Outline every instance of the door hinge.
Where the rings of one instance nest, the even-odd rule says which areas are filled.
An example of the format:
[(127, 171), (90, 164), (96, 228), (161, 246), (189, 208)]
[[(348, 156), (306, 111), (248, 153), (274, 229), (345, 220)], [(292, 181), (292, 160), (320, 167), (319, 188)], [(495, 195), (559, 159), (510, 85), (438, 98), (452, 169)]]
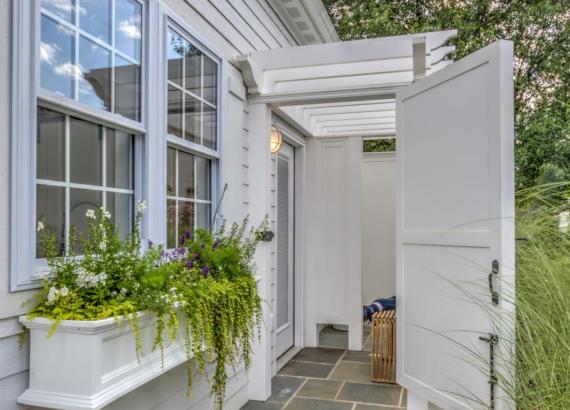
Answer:
[(492, 265), (491, 274), (490, 272), (488, 276), (489, 290), (491, 294), (491, 297), (493, 305), (498, 305), (499, 301), (499, 294), (498, 292), (494, 290), (494, 277), (498, 276), (499, 270), (499, 263), (497, 260), (493, 260)]
[(490, 345), (489, 346), (489, 379), (490, 393), (490, 397), (489, 410), (495, 410), (495, 386), (498, 381), (495, 370), (495, 345), (497, 345), (499, 339), (497, 335), (493, 334), (489, 334), (489, 337), (480, 336), (479, 339)]

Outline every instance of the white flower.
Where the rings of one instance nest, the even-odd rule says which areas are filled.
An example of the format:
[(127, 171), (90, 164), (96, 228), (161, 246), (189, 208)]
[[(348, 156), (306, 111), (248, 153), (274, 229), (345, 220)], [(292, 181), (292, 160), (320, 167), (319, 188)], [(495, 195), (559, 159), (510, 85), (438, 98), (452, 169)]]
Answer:
[(67, 297), (69, 293), (69, 289), (66, 287), (62, 287), (60, 290), (61, 295), (65, 297), (66, 295)]
[(103, 218), (110, 219), (112, 215), (111, 214), (111, 213), (102, 207), (101, 208)]
[(125, 296), (127, 294), (128, 290), (125, 288), (121, 288), (120, 291), (121, 296)]
[(105, 281), (107, 278), (107, 276), (105, 272), (103, 272), (99, 275), (99, 279), (102, 281)]
[(106, 251), (106, 242), (101, 242), (99, 245), (100, 250), (104, 251), (105, 249)]
[(94, 210), (93, 209), (89, 209), (88, 211), (87, 209), (85, 216), (90, 219), (96, 219), (96, 215)]
[(42, 231), (45, 227), (43, 222), (42, 221), (38, 221), (37, 226), (37, 232), (38, 232)]
[(53, 287), (51, 287), (48, 292), (47, 299), (48, 299), (48, 303), (51, 303), (55, 301), (57, 297), (59, 292), (57, 288)]
[(137, 203), (137, 211), (142, 214), (146, 211), (147, 207), (146, 202), (143, 200), (142, 200)]

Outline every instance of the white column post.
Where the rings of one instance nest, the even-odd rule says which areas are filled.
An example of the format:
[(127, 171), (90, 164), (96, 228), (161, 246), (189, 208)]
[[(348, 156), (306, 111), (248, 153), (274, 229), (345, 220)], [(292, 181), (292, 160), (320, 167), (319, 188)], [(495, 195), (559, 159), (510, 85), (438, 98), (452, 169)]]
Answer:
[[(251, 225), (259, 225), (271, 212), (271, 161), (270, 146), (271, 110), (267, 104), (252, 104), (249, 108), (249, 185), (251, 202), (249, 212)], [(261, 340), (254, 343), (252, 367), (249, 372), (249, 395), (251, 399), (265, 401), (271, 394), (271, 360), (272, 356), (271, 345), (271, 335), (273, 320), (273, 314), (270, 308), (271, 292), (271, 242), (261, 242), (255, 256), (255, 263), (257, 267), (257, 274), (260, 278), (258, 288), (263, 301), (263, 307), (264, 319), (261, 331)]]
[(346, 217), (349, 222), (347, 226), (347, 245), (348, 268), (350, 272), (351, 278), (346, 284), (346, 293), (348, 302), (346, 315), (349, 328), (349, 335), (348, 345), (351, 350), (362, 350), (362, 333), (363, 329), (362, 310), (362, 139), (358, 137), (350, 137), (347, 145), (348, 153), (348, 166), (346, 170), (348, 174), (347, 211)]

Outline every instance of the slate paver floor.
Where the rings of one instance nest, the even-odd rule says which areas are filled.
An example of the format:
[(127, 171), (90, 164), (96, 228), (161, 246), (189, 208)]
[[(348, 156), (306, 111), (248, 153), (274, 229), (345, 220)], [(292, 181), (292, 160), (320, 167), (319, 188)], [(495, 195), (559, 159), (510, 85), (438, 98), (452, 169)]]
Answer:
[(249, 401), (241, 410), (259, 410), (263, 409), (280, 410), (367, 410), (406, 409), (406, 391), (398, 385), (374, 383), (370, 382), (370, 358), (367, 352), (355, 352), (342, 348), (320, 347), (303, 349), (272, 379), (272, 395), (267, 402)]

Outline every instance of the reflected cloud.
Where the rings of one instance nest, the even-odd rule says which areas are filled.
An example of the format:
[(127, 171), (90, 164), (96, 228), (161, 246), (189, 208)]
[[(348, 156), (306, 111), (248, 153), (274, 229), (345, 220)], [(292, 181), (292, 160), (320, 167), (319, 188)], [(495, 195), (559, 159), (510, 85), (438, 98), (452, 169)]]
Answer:
[(141, 39), (140, 22), (140, 17), (133, 17), (126, 20), (121, 21), (119, 24), (119, 29), (126, 37), (134, 39)]
[(47, 9), (50, 9), (56, 12), (66, 13), (64, 14), (72, 13), (76, 8), (81, 15), (87, 14), (85, 8), (80, 6), (78, 8), (72, 1), (68, 0), (42, 0), (42, 6)]
[(50, 65), (53, 65), (55, 58), (56, 53), (60, 50), (58, 46), (56, 45), (43, 42), (41, 42), (40, 47), (40, 57), (41, 61)]
[(71, 62), (67, 62), (54, 67), (54, 72), (59, 75), (64, 76), (73, 77), (71, 78), (77, 79), (81, 78), (82, 74), (81, 69), (77, 66), (73, 64)]

